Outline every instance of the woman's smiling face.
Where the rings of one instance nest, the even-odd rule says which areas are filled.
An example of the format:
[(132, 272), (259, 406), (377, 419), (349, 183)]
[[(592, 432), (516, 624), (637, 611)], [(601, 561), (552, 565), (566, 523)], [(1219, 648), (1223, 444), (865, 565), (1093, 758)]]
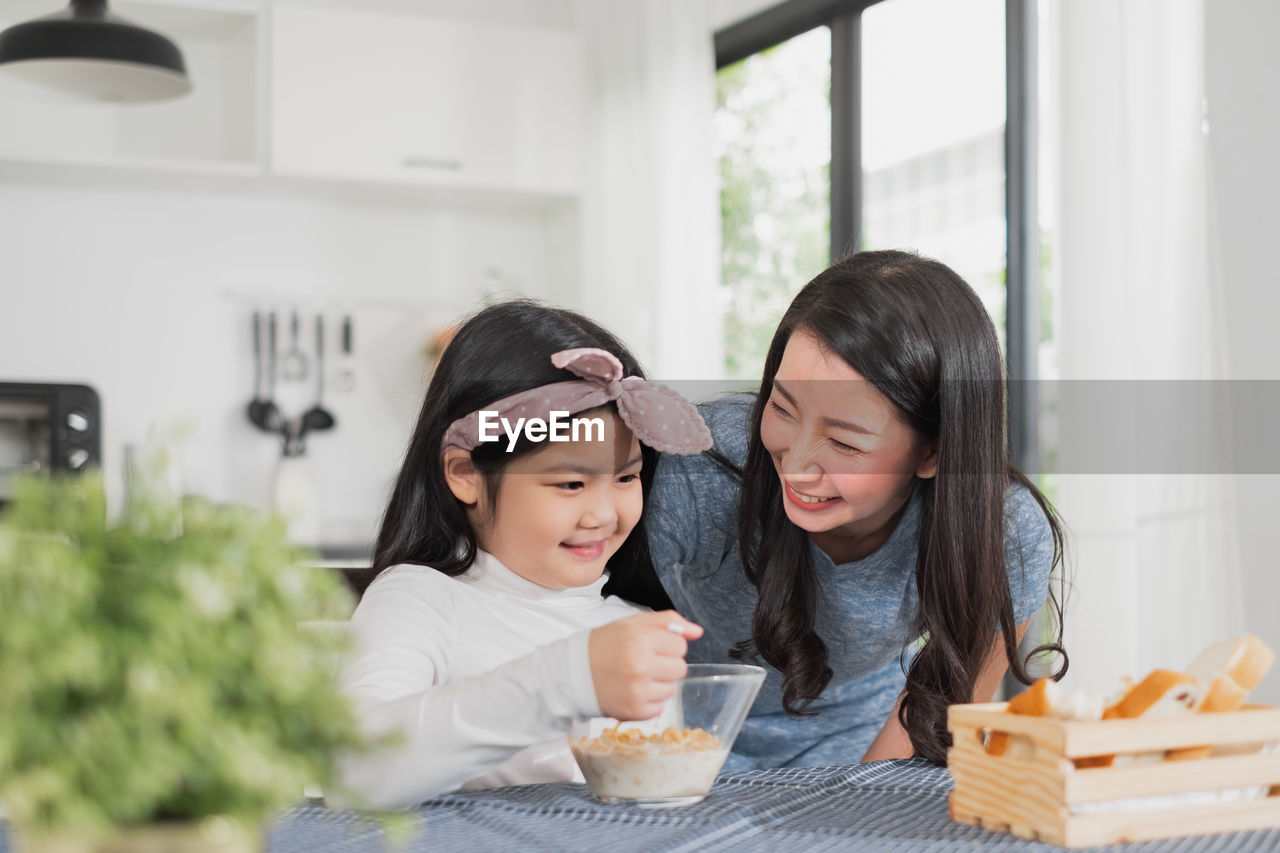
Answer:
[(797, 330), (789, 339), (762, 416), (761, 437), (780, 477), (786, 516), (837, 562), (860, 559), (875, 551), (892, 532), (904, 508), (916, 477), (932, 477), (936, 471), (936, 454), (904, 422), (894, 405), (873, 385), (804, 331)]

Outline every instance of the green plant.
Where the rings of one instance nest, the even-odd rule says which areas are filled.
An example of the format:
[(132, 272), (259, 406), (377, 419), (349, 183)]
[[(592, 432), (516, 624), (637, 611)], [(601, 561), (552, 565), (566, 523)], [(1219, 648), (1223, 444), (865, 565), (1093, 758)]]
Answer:
[(722, 290), (724, 301), (724, 369), (729, 378), (759, 379), (769, 342), (786, 307), (804, 283), (828, 265), (830, 250), (829, 192), (830, 184), (830, 153), (807, 143), (830, 122), (830, 58), (822, 32), (816, 30), (717, 71), (717, 141), (721, 190)]
[(218, 815), (253, 824), (300, 799), (304, 785), (331, 783), (337, 753), (364, 748), (349, 705), (337, 693), (330, 665), (341, 652), (341, 638), (298, 630), (300, 621), (347, 617), (351, 598), (338, 576), (301, 565), (306, 555), (285, 541), (283, 523), (245, 507), (217, 506), (190, 497), (177, 503), (140, 495), (119, 522), (108, 521), (102, 481), (90, 476), (81, 480), (34, 478), (21, 482), (0, 526), (0, 794), (12, 822), (36, 833), (108, 834), (113, 828)]

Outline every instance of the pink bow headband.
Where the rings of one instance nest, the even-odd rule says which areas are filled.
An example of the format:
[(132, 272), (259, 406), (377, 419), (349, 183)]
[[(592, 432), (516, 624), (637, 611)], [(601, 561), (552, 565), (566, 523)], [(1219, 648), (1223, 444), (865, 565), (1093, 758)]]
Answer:
[(661, 452), (680, 454), (698, 453), (712, 447), (712, 435), (695, 407), (675, 391), (664, 385), (637, 377), (623, 377), (623, 365), (611, 352), (597, 348), (574, 348), (555, 353), (550, 357), (554, 366), (567, 369), (581, 378), (544, 385), (508, 396), (453, 422), (446, 432), (442, 444), (442, 452), (454, 447), (470, 451), (480, 444), (480, 412), (496, 412), (498, 418), (548, 419), (552, 412), (563, 412), (571, 415), (615, 401), (619, 415), (640, 441)]

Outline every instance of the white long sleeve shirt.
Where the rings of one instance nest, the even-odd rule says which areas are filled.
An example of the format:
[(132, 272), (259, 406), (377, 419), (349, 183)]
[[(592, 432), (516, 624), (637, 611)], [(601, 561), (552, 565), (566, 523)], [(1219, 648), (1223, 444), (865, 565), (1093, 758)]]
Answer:
[(614, 596), (602, 598), (605, 576), (589, 587), (549, 590), (517, 575), (482, 550), (469, 570), (456, 579), (424, 566), (400, 565), (386, 570), (369, 587), (350, 621), (355, 651), (339, 677), (342, 692), (352, 698), (362, 729), (370, 734), (400, 733), (401, 745), (342, 763), (342, 783), (365, 805), (381, 808), (403, 807), (459, 787), (487, 787), (582, 778), (569, 750), (566, 736), (575, 721), (600, 716), (589, 664), (588, 636), (591, 629), (645, 610)]

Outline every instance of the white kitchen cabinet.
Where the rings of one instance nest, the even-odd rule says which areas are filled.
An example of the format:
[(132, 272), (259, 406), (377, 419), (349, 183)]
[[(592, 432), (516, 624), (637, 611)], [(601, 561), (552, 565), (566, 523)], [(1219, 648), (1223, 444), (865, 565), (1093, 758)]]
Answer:
[[(110, 4), (113, 12), (174, 39), (183, 52), (193, 84), (192, 93), (172, 101), (138, 104), (48, 103), (7, 95), (0, 87), (0, 161), (8, 174), (26, 167), (47, 168), (51, 166), (101, 167), (217, 174), (257, 174), (264, 163), (262, 111), (262, 6), (257, 0), (119, 0)], [(6, 0), (0, 3), (0, 29), (65, 8), (65, 0)]]
[(580, 35), (567, 31), (523, 27), (517, 28), (428, 17), (277, 3), (272, 9), (270, 45), (270, 169), (276, 175), (565, 196), (580, 191), (584, 120), (584, 56)]

